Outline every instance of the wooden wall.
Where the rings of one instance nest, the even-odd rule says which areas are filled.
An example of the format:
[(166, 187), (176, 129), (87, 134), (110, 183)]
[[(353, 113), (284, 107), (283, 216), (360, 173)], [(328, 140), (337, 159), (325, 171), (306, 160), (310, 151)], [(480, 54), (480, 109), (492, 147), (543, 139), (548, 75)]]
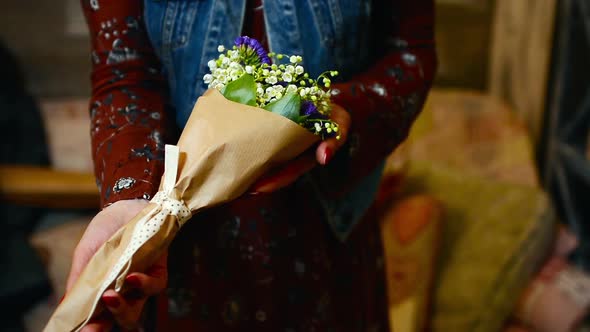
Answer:
[(489, 91), (492, 95), (507, 101), (525, 122), (534, 140), (538, 141), (541, 132), (543, 116), (545, 109), (548, 79), (552, 48), (557, 0), (496, 0), (496, 7), (490, 51), (491, 61), (489, 69)]
[(495, 0), (436, 0), (436, 33), (437, 49), (439, 60), (439, 67), (435, 83), (436, 85), (446, 87), (455, 87), (482, 90), (486, 89), (490, 48), (490, 35)]
[(0, 5), (0, 41), (5, 45), (16, 55), (22, 66), (26, 76), (30, 91), (35, 95), (41, 97), (84, 96), (88, 95), (90, 90), (89, 78), (90, 62), (88, 37), (84, 30), (80, 30), (80, 25), (83, 21), (79, 5), (79, 0), (1, 0)]

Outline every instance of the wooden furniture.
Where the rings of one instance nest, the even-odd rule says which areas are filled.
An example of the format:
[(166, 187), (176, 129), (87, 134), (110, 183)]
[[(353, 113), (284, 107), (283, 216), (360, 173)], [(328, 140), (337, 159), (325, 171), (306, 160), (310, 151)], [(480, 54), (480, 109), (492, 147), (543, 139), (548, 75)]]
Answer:
[(38, 206), (57, 208), (90, 208), (97, 207), (99, 203), (94, 177), (91, 173), (81, 172), (63, 171), (47, 168), (24, 166), (0, 166), (0, 198), (4, 201), (23, 205)]

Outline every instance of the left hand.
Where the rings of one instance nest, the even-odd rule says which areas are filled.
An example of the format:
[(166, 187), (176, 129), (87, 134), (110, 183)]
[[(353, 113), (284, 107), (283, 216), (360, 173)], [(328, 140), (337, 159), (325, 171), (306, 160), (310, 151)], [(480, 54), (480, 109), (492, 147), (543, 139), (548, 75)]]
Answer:
[[(138, 324), (143, 307), (149, 296), (158, 294), (166, 288), (167, 278), (167, 254), (165, 251), (152, 266), (142, 273), (138, 272), (130, 273), (125, 279), (125, 284), (129, 290), (122, 294), (110, 289), (104, 292), (101, 299), (108, 310), (93, 318), (81, 331), (86, 332), (110, 331), (115, 322), (123, 329), (133, 330)], [(73, 286), (87, 264), (101, 246), (116, 232), (127, 223), (149, 203), (146, 199), (132, 199), (118, 201), (104, 209), (95, 216), (88, 226), (73, 254), (71, 269), (66, 286), (66, 294)]]
[(350, 116), (346, 110), (337, 104), (332, 104), (331, 119), (339, 125), (340, 139), (330, 138), (320, 143), (317, 147), (315, 151), (310, 151), (303, 154), (271, 173), (264, 176), (255, 183), (252, 188), (251, 193), (267, 193), (275, 191), (287, 186), (296, 181), (299, 177), (308, 172), (317, 165), (326, 165), (346, 141), (351, 121)]

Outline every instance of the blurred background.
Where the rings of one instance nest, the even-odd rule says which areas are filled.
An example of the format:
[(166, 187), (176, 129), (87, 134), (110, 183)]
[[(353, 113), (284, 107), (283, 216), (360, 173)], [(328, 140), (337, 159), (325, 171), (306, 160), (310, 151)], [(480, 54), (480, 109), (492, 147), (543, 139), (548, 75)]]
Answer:
[[(383, 226), (391, 317), (396, 332), (417, 331), (584, 331), (590, 302), (590, 219), (586, 201), (590, 195), (590, 166), (588, 145), (590, 118), (590, 0), (437, 0), (437, 41), (439, 69), (435, 85), (408, 141), (390, 157), (376, 207)], [(34, 3), (6, 0), (0, 4), (0, 180), (2, 240), (0, 244), (0, 296), (2, 331), (40, 331), (63, 293), (72, 252), (86, 225), (98, 209), (98, 196), (92, 173), (87, 103), (90, 91), (89, 39), (78, 0), (38, 0)]]

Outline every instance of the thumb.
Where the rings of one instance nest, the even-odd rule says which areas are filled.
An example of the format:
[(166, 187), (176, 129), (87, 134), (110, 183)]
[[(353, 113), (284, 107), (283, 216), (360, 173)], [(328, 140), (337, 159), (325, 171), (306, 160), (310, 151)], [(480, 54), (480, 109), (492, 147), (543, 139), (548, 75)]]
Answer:
[(66, 294), (70, 290), (78, 279), (84, 268), (92, 256), (92, 251), (86, 248), (78, 246), (74, 252), (72, 260), (72, 263), (66, 284)]

